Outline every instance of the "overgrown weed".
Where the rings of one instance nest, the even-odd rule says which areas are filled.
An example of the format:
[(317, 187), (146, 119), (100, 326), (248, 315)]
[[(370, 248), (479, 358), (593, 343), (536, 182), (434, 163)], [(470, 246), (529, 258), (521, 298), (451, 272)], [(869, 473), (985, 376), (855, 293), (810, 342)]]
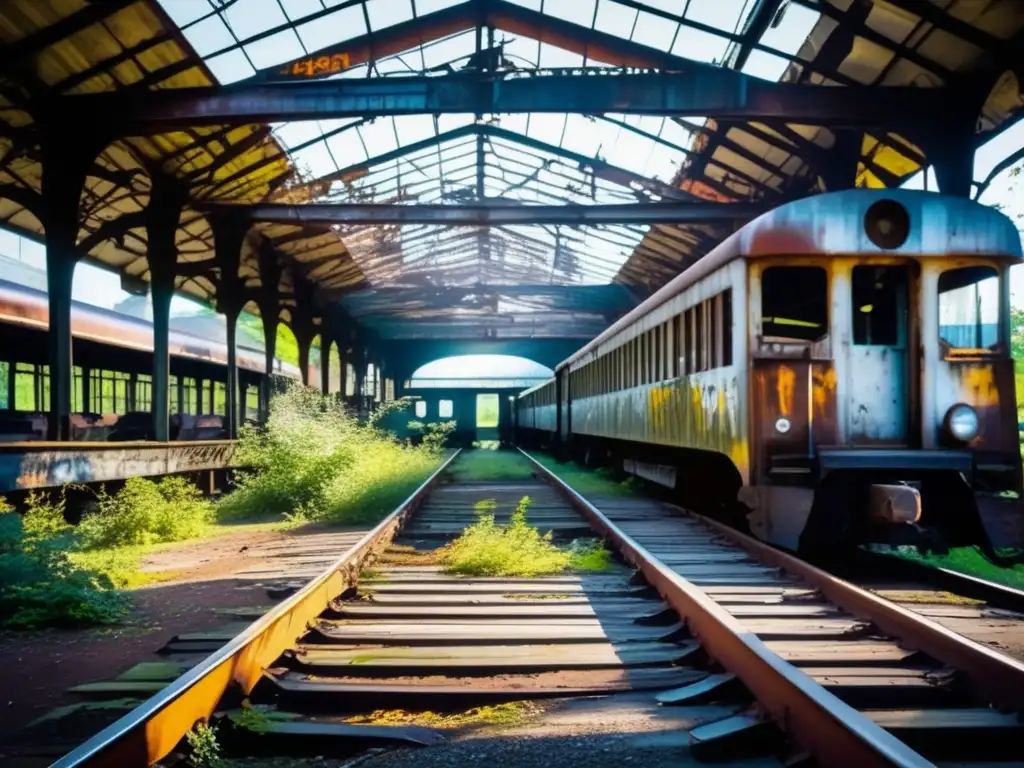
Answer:
[(213, 506), (196, 486), (185, 478), (176, 476), (167, 476), (155, 482), (141, 477), (129, 478), (117, 493), (109, 495), (104, 488), (99, 491), (96, 509), (84, 517), (75, 531), (84, 549), (134, 546), (181, 541), (202, 536), (213, 521)]
[(0, 625), (13, 629), (36, 629), (46, 627), (70, 627), (113, 623), (119, 621), (127, 611), (127, 603), (106, 576), (75, 564), (68, 553), (72, 545), (69, 532), (62, 526), (51, 525), (54, 521), (52, 507), (30, 508), (25, 521), (0, 498)]
[(287, 517), (298, 524), (316, 521), (353, 524), (376, 522), (404, 500), (439, 464), (443, 446), (436, 440), (413, 446), (401, 443), (375, 426), (382, 416), (408, 406), (405, 401), (392, 401), (364, 425), (338, 405), (337, 401), (308, 388), (294, 387), (274, 397), (266, 426), (260, 429), (244, 429), (238, 447), (238, 462), (253, 469), (240, 477), (236, 489), (217, 505), (222, 520), (249, 519), (270, 514)]
[(447, 566), (449, 572), (470, 576), (533, 577), (560, 573), (568, 569), (581, 570), (606, 570), (610, 564), (610, 555), (600, 542), (576, 541), (568, 550), (563, 550), (552, 543), (551, 531), (544, 534), (527, 522), (527, 512), (531, 501), (528, 496), (522, 498), (513, 512), (508, 525), (496, 524), (491, 500), (477, 503), (479, 519), (465, 530), (459, 537), (438, 551), (438, 562)]

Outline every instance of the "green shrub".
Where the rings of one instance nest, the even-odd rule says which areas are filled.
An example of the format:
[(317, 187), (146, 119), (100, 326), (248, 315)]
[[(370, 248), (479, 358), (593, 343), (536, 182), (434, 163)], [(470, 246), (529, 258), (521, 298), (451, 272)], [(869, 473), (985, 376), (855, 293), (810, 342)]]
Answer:
[[(377, 420), (363, 425), (337, 405), (337, 401), (308, 388), (294, 387), (274, 397), (266, 426), (259, 430), (244, 430), (239, 443), (239, 462), (253, 469), (238, 479), (236, 490), (219, 502), (218, 511), (224, 520), (284, 516), (292, 520), (318, 520), (339, 523), (369, 523), (380, 519), (406, 498), (439, 465), (441, 450), (435, 440), (416, 447), (404, 445), (374, 426)], [(395, 401), (380, 410), (386, 413), (406, 407), (408, 402)]]
[(512, 514), (508, 526), (496, 525), (493, 510), (496, 504), (491, 500), (480, 501), (474, 506), (480, 519), (465, 530), (458, 538), (439, 551), (439, 560), (450, 572), (470, 576), (534, 577), (559, 573), (567, 569), (586, 570), (604, 570), (610, 565), (610, 553), (598, 542), (576, 541), (568, 551), (563, 551), (553, 544), (551, 532), (544, 534), (527, 523), (527, 512), (531, 501), (529, 497), (523, 497)]
[(213, 520), (213, 507), (196, 486), (184, 478), (171, 476), (155, 482), (141, 477), (129, 478), (122, 489), (111, 496), (101, 489), (96, 510), (83, 518), (76, 532), (83, 547), (87, 549), (144, 545), (185, 540), (201, 536)]
[(52, 516), (52, 508), (44, 508), (39, 514), (31, 505), (25, 519), (36, 517), (35, 521), (26, 525), (19, 514), (7, 508), (0, 512), (0, 625), (14, 629), (31, 629), (52, 626), (66, 627), (112, 623), (120, 619), (127, 610), (127, 601), (111, 587), (109, 580), (89, 570), (74, 566), (67, 553), (72, 541), (66, 533), (50, 537), (39, 533), (39, 520)]

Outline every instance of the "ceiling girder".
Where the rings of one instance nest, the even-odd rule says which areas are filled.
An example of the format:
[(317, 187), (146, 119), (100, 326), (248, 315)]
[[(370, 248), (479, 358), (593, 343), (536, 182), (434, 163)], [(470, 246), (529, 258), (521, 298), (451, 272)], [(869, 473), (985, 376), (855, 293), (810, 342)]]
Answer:
[(428, 204), (402, 205), (337, 203), (291, 204), (259, 203), (244, 207), (227, 204), (209, 204), (202, 209), (212, 213), (234, 211), (244, 220), (281, 224), (359, 224), (370, 225), (393, 224), (424, 224), (489, 226), (547, 224), (573, 226), (607, 224), (700, 223), (746, 221), (766, 211), (769, 206), (761, 203), (718, 203), (704, 201), (698, 202), (644, 203), (609, 205), (571, 205), (557, 206), (498, 203), (461, 205)]
[(537, 71), (528, 76), (487, 73), (462, 73), (432, 77), (422, 76), (162, 90), (125, 94), (116, 92), (64, 96), (53, 99), (59, 113), (70, 119), (83, 114), (111, 114), (111, 132), (126, 135), (160, 132), (179, 127), (216, 124), (290, 121), (379, 115), (498, 113), (619, 113), (667, 116), (708, 116), (758, 120), (773, 119), (847, 127), (898, 130), (930, 120), (941, 121), (946, 98), (942, 88), (848, 86), (844, 88), (776, 83), (693, 61), (684, 72), (635, 73), (626, 71)]

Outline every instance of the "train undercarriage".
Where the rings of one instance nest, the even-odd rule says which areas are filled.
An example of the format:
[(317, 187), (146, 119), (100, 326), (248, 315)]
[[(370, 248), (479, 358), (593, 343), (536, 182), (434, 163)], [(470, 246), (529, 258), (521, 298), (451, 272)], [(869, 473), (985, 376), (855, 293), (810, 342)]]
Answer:
[(535, 436), (526, 442), (550, 450), (562, 460), (571, 460), (592, 469), (603, 468), (617, 478), (640, 477), (658, 497), (713, 518), (767, 542), (820, 562), (843, 558), (862, 545), (913, 546), (923, 553), (946, 553), (951, 548), (975, 546), (990, 560), (1003, 566), (1020, 561), (1020, 556), (1006, 552), (1024, 544), (1024, 527), (1021, 523), (1021, 503), (1017, 493), (981, 491), (967, 452), (906, 451), (882, 457), (880, 452), (848, 451), (821, 457), (813, 486), (807, 473), (792, 473), (770, 485), (744, 486), (737, 468), (722, 454), (575, 436), (568, 445), (556, 442), (551, 436)]

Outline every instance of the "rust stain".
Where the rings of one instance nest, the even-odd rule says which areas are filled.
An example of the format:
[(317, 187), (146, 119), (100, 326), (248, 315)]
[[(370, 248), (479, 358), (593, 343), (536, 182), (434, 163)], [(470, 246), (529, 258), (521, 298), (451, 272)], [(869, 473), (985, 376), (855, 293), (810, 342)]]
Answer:
[(830, 367), (824, 371), (818, 370), (814, 370), (812, 390), (815, 409), (817, 414), (824, 414), (830, 401), (834, 396), (836, 385), (836, 375), (834, 369)]
[(794, 399), (796, 376), (795, 370), (785, 365), (780, 365), (777, 369), (776, 380), (777, 396), (780, 415), (788, 418), (792, 415)]

